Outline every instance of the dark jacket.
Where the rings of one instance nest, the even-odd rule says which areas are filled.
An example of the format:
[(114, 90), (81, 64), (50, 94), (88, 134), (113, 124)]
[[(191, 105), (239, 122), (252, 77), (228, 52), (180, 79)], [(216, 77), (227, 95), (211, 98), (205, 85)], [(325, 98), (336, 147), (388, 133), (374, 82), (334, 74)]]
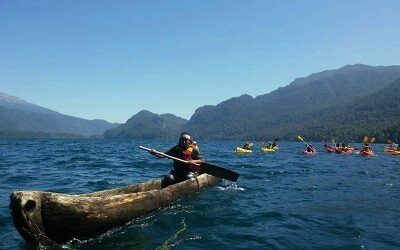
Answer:
[[(196, 149), (192, 147), (188, 147), (187, 149), (183, 149), (177, 145), (167, 151), (165, 154), (188, 161), (191, 160), (197, 160), (201, 159), (201, 155), (199, 153)], [(187, 164), (179, 161), (174, 160), (174, 161), (173, 165), (175, 170), (181, 172), (193, 172), (198, 171), (199, 166)]]

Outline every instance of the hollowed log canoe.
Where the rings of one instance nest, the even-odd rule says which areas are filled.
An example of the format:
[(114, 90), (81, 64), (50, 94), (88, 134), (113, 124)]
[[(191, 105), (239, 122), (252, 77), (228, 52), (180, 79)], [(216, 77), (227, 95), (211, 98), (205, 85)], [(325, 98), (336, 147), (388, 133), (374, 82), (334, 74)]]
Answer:
[(178, 183), (161, 189), (161, 179), (154, 180), (129, 186), (86, 194), (72, 195), (59, 193), (35, 191), (14, 191), (10, 196), (10, 208), (15, 226), (25, 241), (39, 245), (61, 245), (74, 239), (83, 240), (93, 238), (102, 234), (113, 228), (124, 225), (134, 219), (152, 212), (182, 198), (193, 194), (206, 187), (214, 185), (221, 179), (207, 174), (201, 174), (197, 178)]

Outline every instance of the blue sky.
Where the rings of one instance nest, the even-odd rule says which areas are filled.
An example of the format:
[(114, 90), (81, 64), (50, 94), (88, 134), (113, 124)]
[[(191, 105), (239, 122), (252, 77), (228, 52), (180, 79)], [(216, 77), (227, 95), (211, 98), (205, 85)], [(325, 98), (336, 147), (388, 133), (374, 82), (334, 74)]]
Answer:
[(328, 69), (334, 69), (349, 64), (361, 63), (371, 65), (400, 65), (400, 0), (358, 1), (343, 0), (321, 1), (294, 0), (290, 1), (210, 1), (206, 0), (170, 1), (103, 1), (99, 0), (75, 1), (4, 1), (0, 2), (0, 91), (62, 113), (88, 119), (105, 119), (111, 122), (124, 122), (139, 111), (145, 109), (155, 113), (171, 113), (189, 119), (196, 109), (204, 105), (215, 105), (227, 99), (244, 94), (255, 96), (268, 93), (300, 77)]

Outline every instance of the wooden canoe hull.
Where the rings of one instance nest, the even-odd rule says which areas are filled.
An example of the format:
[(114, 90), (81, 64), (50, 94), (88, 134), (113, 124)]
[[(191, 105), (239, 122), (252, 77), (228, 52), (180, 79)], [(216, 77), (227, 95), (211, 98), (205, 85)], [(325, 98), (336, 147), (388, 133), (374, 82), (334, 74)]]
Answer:
[(121, 226), (134, 219), (143, 215), (148, 214), (179, 199), (195, 193), (201, 189), (216, 184), (220, 179), (204, 173), (195, 179), (186, 181), (161, 189), (161, 180), (155, 180), (144, 183), (99, 192), (77, 195), (35, 191), (17, 191), (12, 193), (10, 197), (10, 206), (14, 223), (21, 235), (26, 241), (42, 245), (63, 244), (73, 239), (86, 240), (102, 234), (113, 228)]

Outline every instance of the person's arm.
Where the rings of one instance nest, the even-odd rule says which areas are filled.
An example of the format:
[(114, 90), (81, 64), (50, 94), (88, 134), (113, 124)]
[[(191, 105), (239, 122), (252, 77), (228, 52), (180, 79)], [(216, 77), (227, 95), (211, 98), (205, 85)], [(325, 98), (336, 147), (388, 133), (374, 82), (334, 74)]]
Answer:
[(159, 158), (165, 158), (165, 156), (159, 154), (153, 149), (152, 148), (150, 152), (149, 150), (150, 154), (151, 154)]
[(204, 161), (201, 159), (197, 159), (199, 160), (189, 160), (188, 163), (191, 164), (199, 164), (199, 165), (203, 163)]
[(200, 164), (204, 162), (205, 161), (203, 161), (201, 156), (197, 150), (195, 150), (194, 152), (193, 150), (192, 156), (192, 160), (188, 161), (189, 164)]

